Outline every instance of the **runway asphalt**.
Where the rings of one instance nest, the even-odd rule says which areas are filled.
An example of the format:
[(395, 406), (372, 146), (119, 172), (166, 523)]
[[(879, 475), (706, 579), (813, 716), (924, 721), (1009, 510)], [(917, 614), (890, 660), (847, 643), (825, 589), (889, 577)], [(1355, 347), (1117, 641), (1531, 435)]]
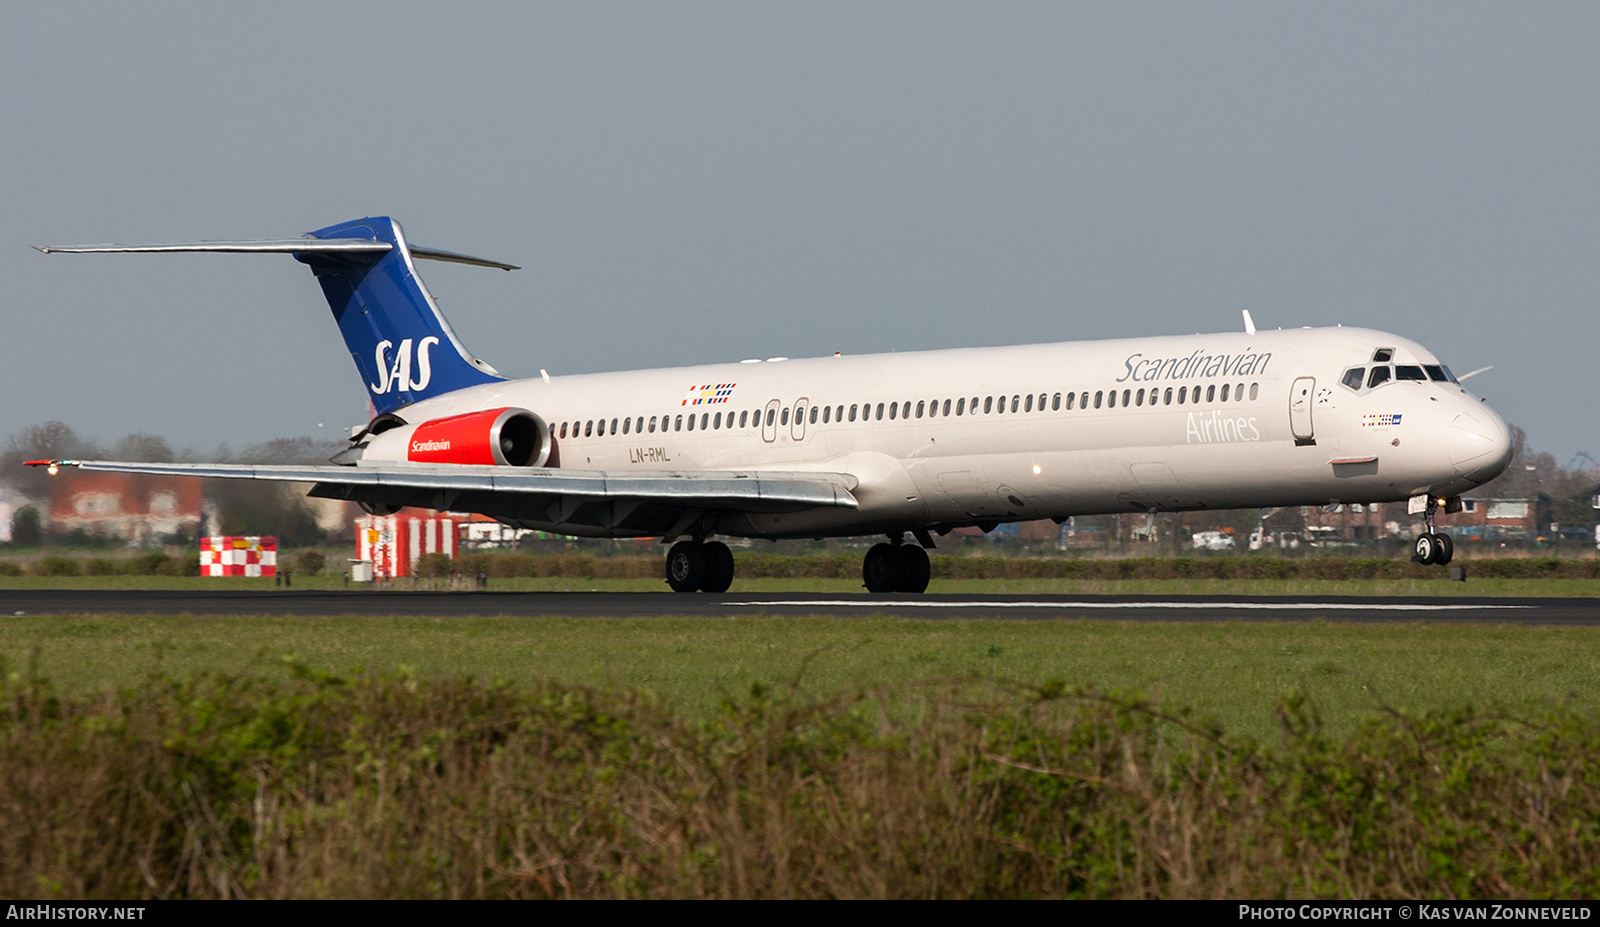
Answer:
[(1600, 625), (1600, 598), (1450, 598), (1218, 596), (926, 595), (736, 594), (356, 591), (348, 592), (213, 592), (79, 590), (0, 590), (0, 615), (81, 614), (375, 616), (541, 616), (645, 618), (671, 616), (825, 615), (839, 617), (882, 615), (922, 618), (1081, 619), (1194, 622), (1219, 620), (1377, 622), (1464, 621), (1542, 625)]

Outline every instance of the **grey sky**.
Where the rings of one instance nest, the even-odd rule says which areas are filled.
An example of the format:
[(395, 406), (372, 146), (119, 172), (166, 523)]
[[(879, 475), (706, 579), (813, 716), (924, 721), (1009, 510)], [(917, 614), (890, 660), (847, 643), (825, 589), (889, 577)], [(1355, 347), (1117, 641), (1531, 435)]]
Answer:
[(524, 264), (518, 273), (425, 263), (422, 272), (466, 344), (507, 374), (537, 375), (729, 360), (1235, 329), (1246, 305), (1261, 326), (1365, 324), (1417, 338), (1459, 372), (1495, 364), (1471, 386), (1563, 463), (1578, 449), (1600, 454), (1593, 403), (1600, 392), (1600, 183), (1600, 6), (1592, 4), (543, 3), (11, 4), (0, 37), (0, 278), (6, 286), (0, 360), (0, 435), (52, 418), (102, 440), (144, 430), (196, 448), (336, 430), (365, 420), (364, 391), (309, 272), (286, 256), (41, 256), (29, 244), (288, 236), (359, 215), (393, 214), (416, 243)]

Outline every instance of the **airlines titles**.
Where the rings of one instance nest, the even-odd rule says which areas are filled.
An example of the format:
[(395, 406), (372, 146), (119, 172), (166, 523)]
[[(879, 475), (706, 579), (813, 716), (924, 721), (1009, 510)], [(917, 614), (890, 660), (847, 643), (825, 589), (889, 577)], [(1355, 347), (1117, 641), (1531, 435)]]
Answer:
[(1256, 418), (1226, 416), (1218, 409), (1209, 414), (1188, 412), (1186, 430), (1186, 443), (1253, 442), (1261, 440), (1261, 434), (1256, 425)]
[(1223, 376), (1228, 377), (1257, 375), (1265, 372), (1272, 353), (1204, 354), (1198, 349), (1187, 357), (1147, 358), (1141, 353), (1131, 354), (1124, 362), (1126, 373), (1115, 381), (1119, 383), (1128, 381), (1141, 382)]

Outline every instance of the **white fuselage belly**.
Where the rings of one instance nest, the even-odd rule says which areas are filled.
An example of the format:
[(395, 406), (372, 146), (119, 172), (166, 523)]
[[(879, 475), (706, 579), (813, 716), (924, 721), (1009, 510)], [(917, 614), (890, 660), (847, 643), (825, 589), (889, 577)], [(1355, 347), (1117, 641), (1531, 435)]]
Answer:
[[(1457, 494), (1500, 472), (1506, 426), (1487, 406), (1453, 382), (1405, 381), (1363, 391), (1340, 386), (1341, 371), (1369, 362), (1376, 348), (1393, 348), (1402, 362), (1438, 364), (1427, 350), (1405, 338), (1368, 330), (1339, 328), (1182, 336), (716, 365), (511, 381), (461, 390), (401, 410), (408, 424), (481, 409), (509, 406), (529, 409), (549, 423), (554, 439), (553, 466), (604, 471), (724, 470), (819, 471), (852, 475), (859, 508), (724, 518), (718, 533), (760, 537), (858, 535), (923, 526), (952, 526), (1112, 512), (1185, 510), (1399, 500), (1419, 493)], [(404, 460), (408, 427), (375, 437), (365, 460)], [(702, 428), (698, 416), (720, 416), (722, 427)], [(557, 523), (527, 522), (530, 527), (569, 531)], [(678, 421), (696, 415), (692, 432)], [(991, 405), (1004, 396), (1004, 414)], [(1291, 412), (1294, 391), (1303, 405)]]

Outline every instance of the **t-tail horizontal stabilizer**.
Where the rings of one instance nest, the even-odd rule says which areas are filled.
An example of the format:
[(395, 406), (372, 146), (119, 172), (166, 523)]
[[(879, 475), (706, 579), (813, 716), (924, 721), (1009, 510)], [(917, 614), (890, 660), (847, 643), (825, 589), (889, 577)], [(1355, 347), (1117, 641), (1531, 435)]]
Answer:
[(511, 270), (518, 266), (453, 252), (409, 246), (398, 223), (387, 217), (369, 217), (321, 229), (296, 239), (47, 246), (35, 246), (43, 253), (180, 252), (285, 253), (312, 267), (378, 413), (387, 412), (436, 395), (504, 379), (492, 366), (472, 355), (460, 341), (418, 276), (411, 259), (419, 258)]

